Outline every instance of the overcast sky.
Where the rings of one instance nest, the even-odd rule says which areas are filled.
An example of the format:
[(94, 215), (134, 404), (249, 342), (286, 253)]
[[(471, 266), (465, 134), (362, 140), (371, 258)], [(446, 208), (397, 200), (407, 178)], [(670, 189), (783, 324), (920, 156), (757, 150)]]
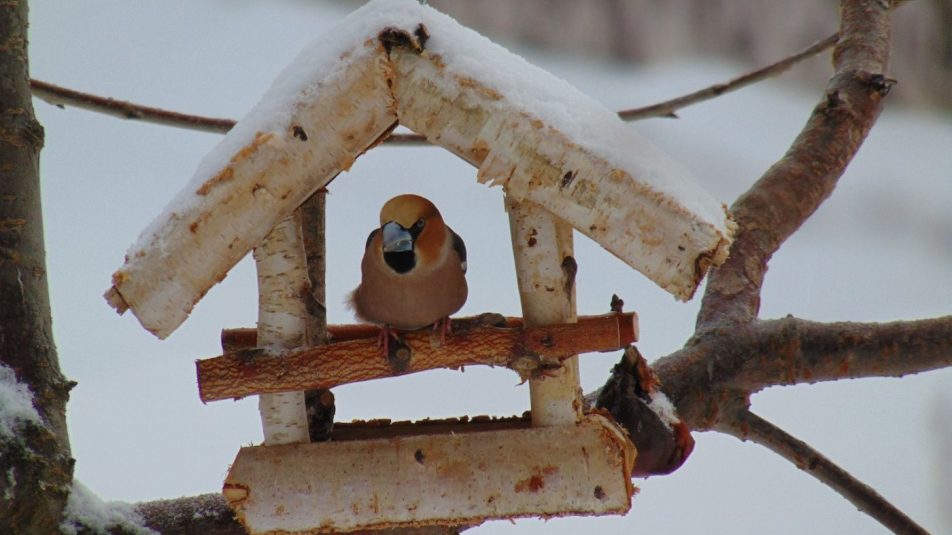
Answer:
[[(55, 334), (64, 373), (78, 382), (68, 409), (77, 477), (105, 499), (136, 501), (217, 491), (238, 447), (262, 440), (255, 399), (201, 405), (195, 388), (194, 359), (219, 354), (218, 336), (223, 327), (254, 326), (256, 299), (253, 265), (245, 259), (196, 308), (190, 319), (166, 341), (155, 340), (130, 314), (119, 318), (101, 298), (129, 245), (185, 183), (220, 136), (121, 120), (35, 101), (47, 136), (42, 158), (43, 202)], [(815, 320), (887, 321), (949, 314), (952, 301), (952, 158), (952, 124), (919, 111), (889, 108), (833, 196), (773, 259), (763, 294), (762, 317), (793, 315)], [(31, 72), (35, 78), (101, 95), (210, 116), (241, 118), (306, 43), (345, 14), (340, 7), (301, 1), (88, 1), (78, 2), (33, 1), (31, 7)], [(754, 397), (753, 409), (818, 448), (934, 531), (948, 530), (949, 474), (935, 415), (952, 412), (952, 369), (911, 377), (771, 389)], [(696, 452), (676, 474), (644, 480), (627, 517), (488, 523), (473, 533), (572, 533), (585, 529), (607, 532), (874, 533), (884, 530), (830, 490), (761, 447), (710, 433), (696, 435)], [(476, 184), (474, 169), (439, 148), (375, 148), (332, 184), (328, 204), (328, 306), (333, 324), (354, 321), (342, 300), (357, 283), (364, 238), (375, 225), (380, 204), (395, 194), (414, 191), (432, 199), (468, 244), (470, 297), (461, 315), (490, 311), (518, 315), (519, 307), (501, 191)], [(684, 111), (680, 120), (650, 120), (634, 126), (693, 169), (703, 186), (728, 204), (785, 151), (821, 93), (821, 88), (792, 89), (781, 79)], [(471, 367), (464, 373), (441, 371), (336, 388), (339, 419), (386, 417), (397, 419), (485, 414), (514, 415), (528, 409), (528, 391), (509, 370)], [(692, 331), (698, 302), (682, 304), (582, 236), (576, 238), (579, 313), (604, 313), (613, 292), (641, 316), (641, 351), (651, 360), (677, 349)], [(644, 67), (520, 51), (528, 58), (614, 109), (645, 104), (736, 75), (744, 66), (694, 59)], [(585, 392), (602, 385), (618, 354), (582, 356), (581, 374)]]

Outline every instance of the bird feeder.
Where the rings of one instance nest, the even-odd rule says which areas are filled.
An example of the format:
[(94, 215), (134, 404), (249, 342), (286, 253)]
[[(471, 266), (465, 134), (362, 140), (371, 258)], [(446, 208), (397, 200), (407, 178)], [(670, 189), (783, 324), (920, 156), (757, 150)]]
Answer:
[[(563, 82), (415, 0), (375, 0), (362, 7), (309, 47), (282, 74), (261, 101), (202, 162), (193, 179), (143, 233), (114, 277), (106, 298), (120, 313), (130, 309), (143, 327), (163, 339), (188, 317), (194, 304), (252, 249), (258, 266), (259, 318), (257, 330), (240, 335), (251, 340), (197, 363), (202, 401), (260, 395), (265, 444), (241, 448), (224, 484), (224, 494), (250, 533), (342, 532), (403, 526), (474, 524), (487, 519), (578, 514), (620, 514), (629, 510), (636, 453), (627, 435), (605, 414), (583, 412), (578, 375), (577, 354), (622, 348), (637, 338), (637, 316), (616, 311), (602, 316), (576, 317), (572, 229), (594, 240), (679, 299), (690, 299), (707, 270), (725, 259), (734, 227), (724, 207), (693, 183), (683, 168), (637, 135), (611, 112)], [(477, 181), (504, 187), (523, 315), (519, 320), (456, 322), (444, 344), (434, 344), (425, 331), (405, 335), (406, 354), (384, 357), (377, 348), (375, 331), (317, 348), (305, 346), (306, 311), (300, 295), (308, 277), (296, 209), (401, 123), (477, 167)], [(483, 417), (410, 424), (339, 425), (330, 442), (308, 443), (303, 390), (447, 367), (475, 364), (505, 365), (529, 381), (531, 418), (497, 419)]]

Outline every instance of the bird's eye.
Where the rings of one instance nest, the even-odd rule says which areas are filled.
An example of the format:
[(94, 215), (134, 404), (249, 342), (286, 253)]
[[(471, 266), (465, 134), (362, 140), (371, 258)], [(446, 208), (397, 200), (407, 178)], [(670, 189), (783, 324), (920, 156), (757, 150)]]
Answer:
[(414, 227), (417, 229), (421, 229), (424, 227), (425, 221), (422, 217), (414, 223)]

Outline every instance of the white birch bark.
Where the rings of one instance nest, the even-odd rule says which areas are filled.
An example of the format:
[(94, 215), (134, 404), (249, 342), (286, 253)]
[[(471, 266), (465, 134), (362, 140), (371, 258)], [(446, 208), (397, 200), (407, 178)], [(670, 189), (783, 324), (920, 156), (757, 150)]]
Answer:
[(347, 441), (241, 448), (222, 489), (240, 521), (251, 534), (280, 533), (332, 533), (441, 524), (477, 524), (490, 519), (579, 514), (623, 514), (628, 511), (633, 490), (630, 475), (636, 453), (622, 430), (602, 416), (588, 415), (577, 425)]
[[(274, 352), (304, 347), (307, 335), (307, 309), (302, 297), (309, 287), (306, 259), (301, 232), (300, 215), (297, 211), (277, 225), (254, 252), (259, 290), (258, 346)], [(275, 394), (262, 394), (259, 398), (259, 410), (261, 418), (265, 445), (273, 445), (309, 442), (304, 392), (290, 392)]]
[[(537, 205), (527, 202), (517, 202), (507, 197), (506, 206), (509, 215), (512, 244), (523, 316), (526, 326), (538, 326), (576, 321), (572, 227)], [(534, 426), (573, 425), (582, 415), (582, 405), (577, 355), (563, 361), (562, 368), (545, 377), (530, 379), (529, 384), (532, 422)], [(572, 258), (569, 266), (563, 267), (563, 262)]]

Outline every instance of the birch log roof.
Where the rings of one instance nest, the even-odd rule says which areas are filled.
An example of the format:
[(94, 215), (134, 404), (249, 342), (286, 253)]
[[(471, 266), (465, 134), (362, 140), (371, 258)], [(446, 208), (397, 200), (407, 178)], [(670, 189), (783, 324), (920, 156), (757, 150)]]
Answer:
[(707, 270), (725, 260), (735, 227), (725, 207), (695, 183), (687, 170), (624, 124), (615, 114), (566, 83), (416, 0), (373, 0), (307, 47), (285, 70), (253, 110), (230, 131), (200, 165), (194, 177), (143, 233), (130, 249), (104, 297), (120, 313), (131, 309), (143, 326), (161, 339), (168, 336), (187, 318), (193, 306), (278, 223), (400, 123), (476, 166), (478, 182), (503, 186), (511, 199), (536, 203), (573, 226), (679, 299), (690, 299)]

